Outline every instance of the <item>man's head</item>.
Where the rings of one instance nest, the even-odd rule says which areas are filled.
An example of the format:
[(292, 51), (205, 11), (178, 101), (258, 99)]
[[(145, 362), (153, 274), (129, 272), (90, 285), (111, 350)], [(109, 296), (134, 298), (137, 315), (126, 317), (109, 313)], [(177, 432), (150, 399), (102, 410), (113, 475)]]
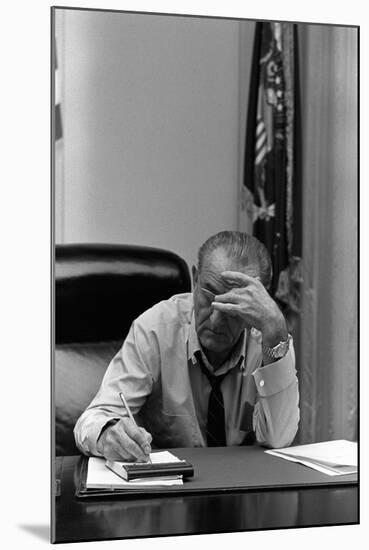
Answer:
[(220, 275), (224, 271), (238, 271), (253, 277), (258, 277), (265, 287), (269, 287), (272, 273), (270, 256), (264, 245), (255, 238), (245, 233), (233, 231), (223, 231), (211, 237), (200, 247), (198, 255), (198, 265), (193, 267), (195, 320), (197, 335), (202, 346), (213, 354), (224, 355), (231, 351), (237, 342), (244, 328), (240, 320), (213, 309), (211, 305), (213, 295), (222, 294), (231, 289)]

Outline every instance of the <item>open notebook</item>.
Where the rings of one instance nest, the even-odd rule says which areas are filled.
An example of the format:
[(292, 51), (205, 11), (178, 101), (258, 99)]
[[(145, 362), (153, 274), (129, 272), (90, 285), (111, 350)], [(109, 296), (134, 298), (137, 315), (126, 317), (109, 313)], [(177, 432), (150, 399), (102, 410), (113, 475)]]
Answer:
[(280, 449), (264, 451), (267, 453), (290, 461), (297, 462), (323, 473), (332, 476), (357, 473), (357, 443), (345, 440), (336, 440), (304, 445), (302, 445)]
[[(123, 479), (107, 467), (107, 462), (104, 458), (90, 457), (88, 461), (88, 466), (86, 484), (86, 489), (108, 489), (112, 490), (119, 489), (134, 489), (146, 487), (163, 487), (183, 484), (182, 476), (160, 477), (140, 479), (136, 479), (129, 481)], [(155, 452), (150, 454), (151, 464), (174, 463), (180, 460), (167, 450), (162, 452)]]

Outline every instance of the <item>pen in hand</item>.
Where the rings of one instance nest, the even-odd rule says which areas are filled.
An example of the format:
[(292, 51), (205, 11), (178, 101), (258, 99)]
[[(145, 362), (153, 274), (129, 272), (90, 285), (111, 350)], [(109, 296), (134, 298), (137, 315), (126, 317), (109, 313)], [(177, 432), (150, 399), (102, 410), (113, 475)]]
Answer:
[[(124, 407), (125, 407), (126, 410), (130, 419), (134, 424), (137, 428), (138, 428), (137, 424), (133, 416), (129, 406), (122, 392), (119, 392), (119, 395)], [(148, 458), (148, 460), (151, 464), (151, 460), (149, 455)]]

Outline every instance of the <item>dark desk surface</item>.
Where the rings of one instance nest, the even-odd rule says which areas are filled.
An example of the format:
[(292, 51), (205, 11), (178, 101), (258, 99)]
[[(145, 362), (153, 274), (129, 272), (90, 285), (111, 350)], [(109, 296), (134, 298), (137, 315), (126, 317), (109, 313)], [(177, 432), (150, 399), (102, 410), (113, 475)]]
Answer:
[[(322, 474), (283, 460), (282, 469), (291, 468), (291, 480), (296, 478), (296, 468), (304, 468), (302, 475), (319, 484), (315, 486), (281, 485), (277, 478), (273, 488), (260, 488), (260, 484), (244, 489), (235, 486), (232, 491), (213, 491), (204, 493), (140, 496), (131, 495), (115, 499), (82, 500), (75, 497), (75, 477), (80, 456), (57, 457), (55, 473), (58, 480), (54, 511), (55, 523), (53, 542), (67, 542), (171, 535), (228, 532), (263, 529), (358, 523), (358, 504), (357, 485), (352, 477), (346, 476), (346, 485), (331, 483), (325, 487), (320, 484)], [(273, 461), (265, 462), (265, 453), (260, 449), (243, 447), (243, 452), (250, 457), (259, 454), (260, 460), (256, 476), (261, 479), (264, 471), (266, 478), (271, 479), (270, 464), (275, 464), (276, 456)], [(219, 449), (213, 451), (216, 459)], [(196, 453), (201, 453), (201, 449), (195, 449)]]

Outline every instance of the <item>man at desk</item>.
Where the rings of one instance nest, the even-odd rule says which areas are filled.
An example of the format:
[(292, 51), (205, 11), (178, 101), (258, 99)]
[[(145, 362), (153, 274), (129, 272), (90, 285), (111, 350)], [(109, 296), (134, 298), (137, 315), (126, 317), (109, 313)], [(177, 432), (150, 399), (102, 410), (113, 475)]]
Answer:
[[(257, 442), (270, 447), (283, 447), (293, 443), (299, 420), (299, 397), (292, 338), (288, 333), (285, 320), (277, 305), (267, 292), (271, 277), (271, 262), (267, 250), (255, 237), (239, 232), (224, 231), (209, 238), (199, 249), (197, 267), (192, 267), (194, 292), (174, 296), (153, 306), (134, 321), (121, 349), (110, 363), (97, 395), (78, 420), (74, 432), (77, 445), (83, 453), (115, 460), (146, 460), (152, 445), (163, 448), (226, 445), (248, 445)], [(121, 391), (138, 424), (131, 420), (120, 398)]]

